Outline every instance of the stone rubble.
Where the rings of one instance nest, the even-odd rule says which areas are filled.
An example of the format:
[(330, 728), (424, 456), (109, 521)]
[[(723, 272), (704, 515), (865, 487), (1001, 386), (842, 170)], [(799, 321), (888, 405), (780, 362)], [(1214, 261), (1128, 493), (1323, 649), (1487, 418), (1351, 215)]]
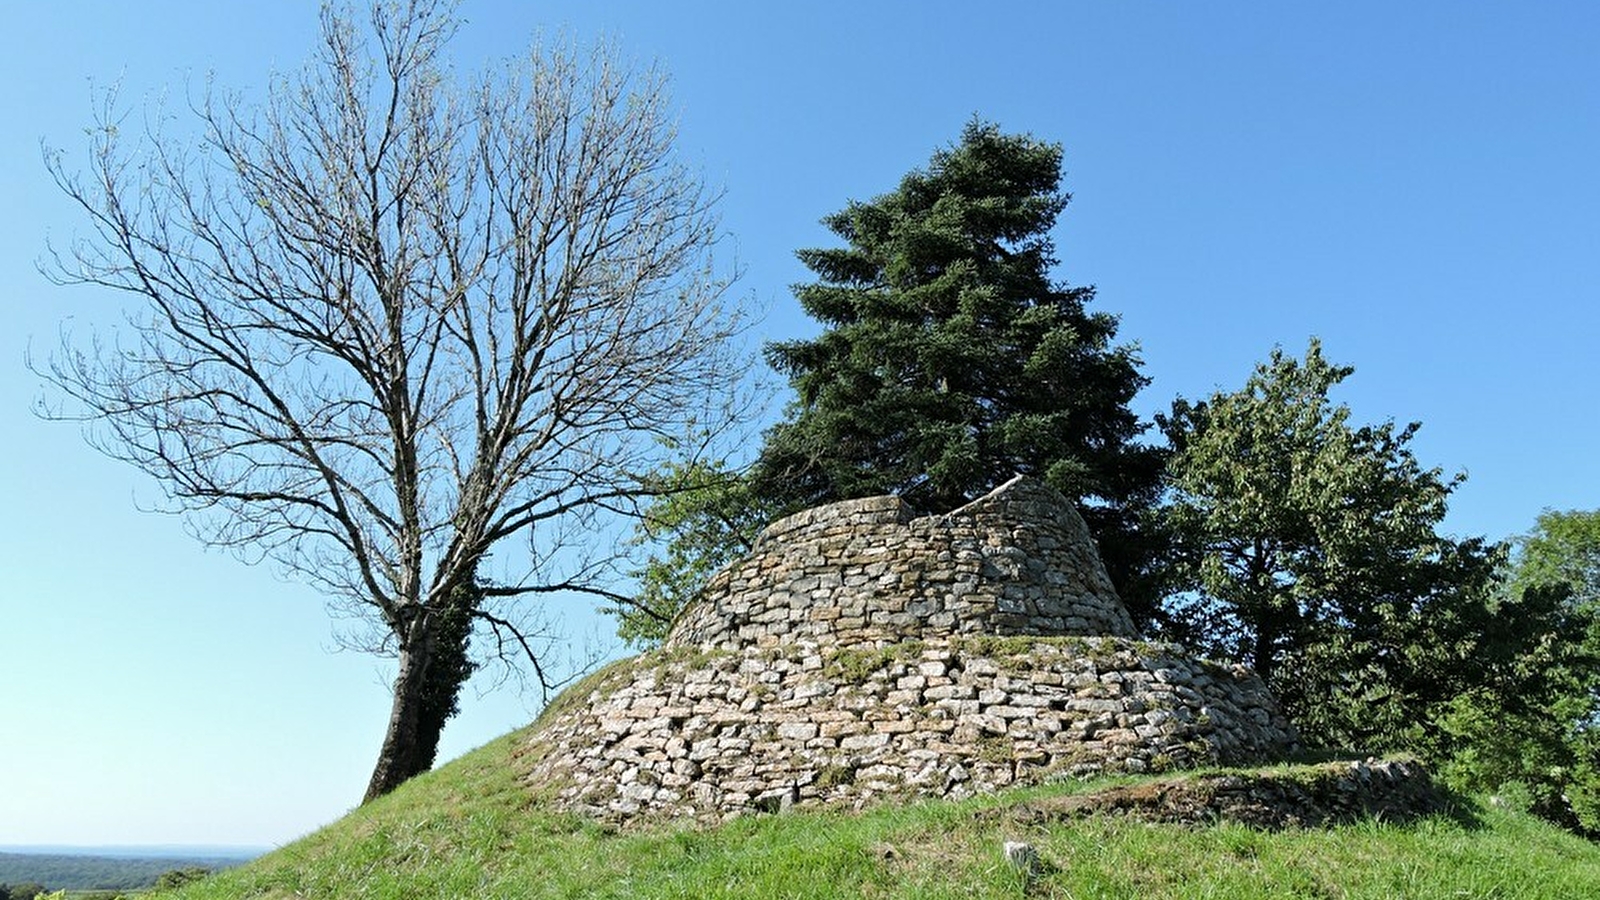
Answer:
[(985, 812), (987, 818), (1001, 817), (1025, 826), (1097, 815), (1126, 816), (1144, 821), (1199, 825), (1225, 821), (1270, 830), (1326, 826), (1373, 818), (1402, 823), (1450, 809), (1447, 796), (1435, 785), (1426, 767), (1414, 759), (1372, 759), (1345, 761), (1290, 769), (1189, 776), (1110, 788), (1088, 794), (1040, 798)]

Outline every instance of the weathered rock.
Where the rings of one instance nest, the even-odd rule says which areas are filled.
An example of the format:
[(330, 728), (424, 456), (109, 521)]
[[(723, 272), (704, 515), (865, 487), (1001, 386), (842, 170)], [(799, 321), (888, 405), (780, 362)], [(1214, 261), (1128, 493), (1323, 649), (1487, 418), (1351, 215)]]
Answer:
[(1002, 855), (1005, 861), (1013, 868), (1021, 872), (1026, 876), (1030, 876), (1038, 874), (1041, 867), (1041, 860), (1037, 851), (1033, 846), (1025, 842), (1011, 841), (1004, 841), (1002, 849)]

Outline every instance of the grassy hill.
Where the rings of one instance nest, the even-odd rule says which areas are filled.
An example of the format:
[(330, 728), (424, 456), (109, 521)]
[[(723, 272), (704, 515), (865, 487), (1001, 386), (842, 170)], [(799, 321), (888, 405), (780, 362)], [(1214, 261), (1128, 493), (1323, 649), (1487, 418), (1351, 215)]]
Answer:
[[(875, 808), (861, 814), (814, 812), (745, 817), (716, 828), (613, 829), (543, 809), (519, 781), (518, 732), (502, 738), (273, 854), (170, 895), (183, 898), (474, 898), (478, 897), (755, 898), (1335, 898), (1600, 898), (1600, 848), (1518, 812), (1487, 804), (1405, 825), (1367, 821), (1333, 828), (1267, 832), (1236, 825), (1190, 828), (1110, 818), (1027, 826), (988, 811), (1047, 795), (1086, 791), (1089, 785), (1059, 785), (959, 803), (933, 802)], [(1032, 879), (1003, 862), (1000, 848), (1006, 840), (1028, 841), (1048, 868)]]

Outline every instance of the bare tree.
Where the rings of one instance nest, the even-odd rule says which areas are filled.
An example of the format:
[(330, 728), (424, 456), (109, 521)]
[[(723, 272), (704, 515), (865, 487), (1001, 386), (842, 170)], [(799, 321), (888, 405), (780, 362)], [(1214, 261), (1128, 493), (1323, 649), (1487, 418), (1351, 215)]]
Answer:
[[(377, 0), (365, 16), (325, 8), (319, 49), (300, 75), (277, 78), (258, 107), (210, 89), (190, 106), (198, 133), (175, 135), (159, 116), (126, 137), (112, 97), (99, 113), (86, 166), (69, 170), (59, 152), (46, 153), (51, 175), (93, 223), (86, 235), (52, 257), (55, 279), (124, 291), (135, 300), (118, 338), (83, 346), (69, 335), (42, 374), (71, 399), (45, 413), (87, 419), (94, 445), (156, 477), (203, 540), (273, 559), (375, 624), (369, 648), (397, 655), (392, 715), (366, 797), (372, 799), (432, 765), (441, 728), (472, 665), (466, 650), (474, 632), (491, 648), (526, 650), (543, 685), (552, 684), (523, 618), (529, 595), (606, 594), (606, 552), (576, 555), (609, 515), (629, 512), (664, 438), (703, 428), (730, 396), (744, 359), (729, 339), (740, 326), (712, 266), (715, 197), (673, 157), (671, 113), (660, 73), (627, 69), (606, 46), (588, 54), (544, 47), (468, 83), (456, 79), (443, 55), (457, 23), (445, 0)], [(481, 582), (478, 568), (492, 550), (515, 535), (528, 541), (527, 577)]]

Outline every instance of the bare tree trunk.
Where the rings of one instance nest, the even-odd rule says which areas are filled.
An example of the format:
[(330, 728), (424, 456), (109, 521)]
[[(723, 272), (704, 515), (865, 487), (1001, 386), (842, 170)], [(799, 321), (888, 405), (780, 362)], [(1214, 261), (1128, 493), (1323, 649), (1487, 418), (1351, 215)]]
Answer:
[(394, 683), (391, 715), (376, 764), (363, 799), (363, 804), (388, 793), (408, 779), (429, 769), (433, 760), (431, 751), (424, 760), (422, 750), (425, 742), (436, 750), (439, 733), (433, 735), (431, 742), (423, 741), (423, 722), (429, 685), (428, 674), (431, 652), (431, 641), (417, 641), (417, 646), (402, 649), (399, 656), (399, 669)]
[(1275, 654), (1276, 636), (1273, 630), (1263, 626), (1258, 629), (1255, 637), (1253, 651), (1251, 655), (1251, 664), (1257, 675), (1265, 682), (1270, 683), (1276, 673)]
[(473, 616), (483, 596), (475, 577), (450, 592), (448, 601), (435, 610), (428, 610), (411, 623), (394, 685), (390, 722), (363, 803), (387, 793), (407, 779), (432, 769), (445, 723), (459, 711), (458, 696), (465, 683), (477, 667), (470, 658)]

